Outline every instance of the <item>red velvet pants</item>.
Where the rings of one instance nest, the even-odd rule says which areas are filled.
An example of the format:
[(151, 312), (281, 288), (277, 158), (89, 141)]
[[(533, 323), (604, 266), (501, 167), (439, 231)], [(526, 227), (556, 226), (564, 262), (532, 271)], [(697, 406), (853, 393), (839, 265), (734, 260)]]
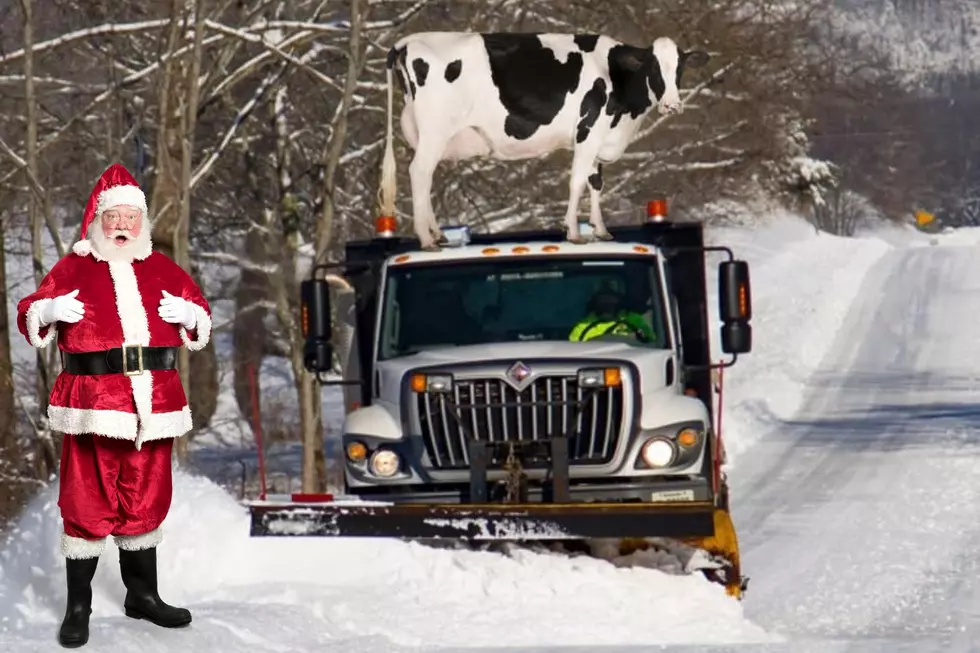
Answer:
[[(71, 557), (90, 557), (101, 552), (101, 540), (112, 534), (121, 548), (145, 548), (158, 542), (159, 536), (146, 536), (157, 530), (169, 511), (172, 497), (172, 438), (148, 441), (138, 451), (132, 441), (89, 434), (79, 435), (65, 434), (60, 469), (60, 488), (59, 505), (64, 523), (65, 540), (71, 541), (65, 554)], [(128, 539), (134, 546), (128, 547), (124, 544)]]

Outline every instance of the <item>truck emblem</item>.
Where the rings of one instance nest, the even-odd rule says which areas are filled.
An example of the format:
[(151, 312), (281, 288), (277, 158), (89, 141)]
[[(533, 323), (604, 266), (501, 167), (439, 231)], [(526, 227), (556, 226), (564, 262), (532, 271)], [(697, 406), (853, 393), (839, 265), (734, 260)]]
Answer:
[(512, 385), (518, 390), (523, 390), (527, 383), (532, 372), (531, 368), (522, 362), (518, 361), (508, 369), (507, 376), (513, 381)]

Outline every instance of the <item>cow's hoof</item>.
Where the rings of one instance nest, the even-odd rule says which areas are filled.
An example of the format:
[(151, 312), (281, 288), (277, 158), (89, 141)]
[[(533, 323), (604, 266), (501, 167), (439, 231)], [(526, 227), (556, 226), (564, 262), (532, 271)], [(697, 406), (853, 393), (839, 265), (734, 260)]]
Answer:
[(606, 232), (593, 232), (594, 238), (601, 241), (612, 241), (614, 238), (610, 233)]
[(420, 247), (423, 251), (434, 252), (438, 252), (442, 250), (442, 249), (437, 243), (433, 242), (434, 243), (424, 244)]
[(589, 241), (581, 235), (569, 235), (565, 237), (567, 241), (574, 244), (585, 244)]

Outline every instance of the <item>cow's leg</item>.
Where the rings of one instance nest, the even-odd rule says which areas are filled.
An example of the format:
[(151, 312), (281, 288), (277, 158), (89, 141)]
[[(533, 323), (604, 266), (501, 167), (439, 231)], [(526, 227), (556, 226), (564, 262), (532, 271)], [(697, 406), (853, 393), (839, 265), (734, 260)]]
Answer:
[(588, 183), (590, 191), (590, 217), (589, 222), (592, 226), (595, 237), (600, 240), (612, 240), (612, 236), (609, 233), (605, 225), (601, 214), (600, 203), (601, 190), (603, 185), (602, 170), (602, 164), (596, 161), (593, 166), (592, 171), (588, 178)]
[(566, 234), (566, 239), (571, 242), (580, 244), (587, 241), (580, 234), (577, 215), (581, 197), (593, 168), (596, 156), (593, 151), (582, 148), (576, 148), (573, 157), (569, 185), (569, 201), (565, 218)]
[(445, 135), (437, 129), (427, 130), (420, 124), (418, 145), (409, 169), (413, 200), (413, 225), (422, 249), (435, 252), (440, 249), (437, 243), (444, 242), (444, 238), (437, 224), (431, 202), (432, 177), (451, 134)]

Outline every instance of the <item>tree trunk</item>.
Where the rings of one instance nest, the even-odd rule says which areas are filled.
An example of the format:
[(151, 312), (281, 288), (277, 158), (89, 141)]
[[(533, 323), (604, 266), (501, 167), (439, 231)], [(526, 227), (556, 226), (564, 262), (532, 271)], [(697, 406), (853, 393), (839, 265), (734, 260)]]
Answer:
[(8, 313), (7, 282), (5, 271), (5, 241), (3, 224), (0, 220), (0, 333), (5, 334), (0, 340), (0, 452), (14, 451), (16, 442), (16, 419), (15, 392), (13, 378), (13, 367), (11, 353), (11, 335), (16, 329), (11, 330)]
[[(328, 257), (333, 238), (333, 227), (335, 216), (335, 194), (337, 173), (347, 137), (348, 117), (362, 66), (363, 58), (361, 32), (364, 20), (362, 0), (351, 0), (348, 63), (340, 110), (329, 141), (323, 153), (322, 161), (324, 168), (320, 200), (322, 210), (315, 231), (315, 262), (324, 262)], [(325, 492), (327, 483), (320, 387), (303, 366), (303, 339), (299, 324), (293, 319), (290, 337), (292, 344), (292, 366), (300, 404), (301, 424), (303, 447), (303, 492)], [(295, 240), (287, 232), (287, 240), (295, 251)], [(289, 224), (287, 217), (283, 216), (284, 223)]]
[[(218, 363), (214, 343), (214, 335), (212, 331), (212, 337), (204, 349), (194, 353), (193, 365), (186, 365), (189, 372), (187, 382), (190, 389), (188, 399), (189, 407), (192, 413), (192, 428), (196, 431), (208, 427), (217, 409), (220, 384)], [(192, 263), (190, 267), (190, 275), (201, 288), (207, 297), (206, 287), (196, 266)]]
[[(2, 337), (0, 341), (0, 535), (4, 532), (9, 521), (19, 514), (32, 489), (36, 487), (36, 480), (30, 476), (29, 465), (25, 464), (27, 454), (18, 438), (17, 425), (18, 410), (16, 402), (10, 337)], [(0, 332), (6, 336), (12, 335), (7, 306), (7, 288), (4, 228), (0, 219)]]
[[(33, 55), (33, 29), (32, 0), (21, 0), (24, 23), (24, 62), (23, 66), (25, 79), (26, 161), (26, 174), (38, 180), (37, 123), (36, 99), (33, 75), (34, 62)], [(35, 350), (37, 372), (35, 389), (38, 408), (38, 424), (42, 425), (38, 434), (35, 467), (39, 478), (46, 479), (57, 471), (59, 454), (57, 444), (47, 427), (46, 417), (49, 400), (52, 370), (49, 366), (43, 350)], [(43, 216), (37, 195), (32, 192), (29, 199), (28, 212), (31, 234), (32, 267), (36, 286), (40, 285), (45, 275), (43, 258), (42, 223)]]
[[(249, 367), (253, 365), (257, 372), (263, 360), (268, 335), (264, 320), (267, 313), (265, 306), (268, 294), (267, 273), (261, 268), (267, 261), (266, 229), (253, 222), (250, 226), (245, 238), (245, 252), (238, 285), (235, 294), (235, 311), (233, 331), (233, 352), (234, 390), (236, 401), (242, 416), (250, 424), (257, 406), (253, 406)], [(257, 373), (255, 380), (258, 385), (256, 396), (261, 396), (261, 378)]]
[(348, 52), (348, 64), (341, 101), (343, 106), (337, 115), (336, 124), (323, 156), (324, 173), (321, 194), (322, 212), (316, 228), (315, 243), (315, 254), (317, 263), (326, 262), (333, 239), (333, 231), (336, 209), (335, 194), (337, 173), (347, 137), (348, 119), (354, 95), (363, 66), (364, 56), (361, 33), (365, 17), (363, 13), (362, 0), (351, 0), (350, 21), (350, 32)]
[[(197, 29), (200, 24), (202, 2), (194, 1), (193, 8), (195, 22), (193, 47), (185, 56), (169, 58), (163, 68), (159, 90), (160, 96), (157, 147), (157, 165), (151, 204), (154, 217), (153, 238), (156, 249), (172, 258), (175, 262), (194, 276), (189, 260), (190, 179), (198, 97), (198, 86), (203, 30)], [(192, 374), (189, 351), (181, 347), (178, 362), (180, 375), (193, 415), (195, 429), (206, 426), (216, 407), (218, 390), (217, 364), (213, 342), (194, 355), (194, 369)], [(171, 21), (166, 52), (174, 52), (184, 46), (183, 0), (174, 0), (171, 9)], [(174, 452), (179, 463), (186, 463), (188, 442), (192, 433), (176, 440)]]
[(300, 345), (298, 349), (294, 347), (294, 353), (292, 357), (292, 364), (297, 392), (299, 398), (303, 448), (302, 491), (309, 493), (322, 493), (327, 491), (327, 482), (325, 458), (323, 450), (323, 428), (321, 399), (318, 385), (313, 382), (303, 365), (302, 342), (301, 334), (297, 334)]

